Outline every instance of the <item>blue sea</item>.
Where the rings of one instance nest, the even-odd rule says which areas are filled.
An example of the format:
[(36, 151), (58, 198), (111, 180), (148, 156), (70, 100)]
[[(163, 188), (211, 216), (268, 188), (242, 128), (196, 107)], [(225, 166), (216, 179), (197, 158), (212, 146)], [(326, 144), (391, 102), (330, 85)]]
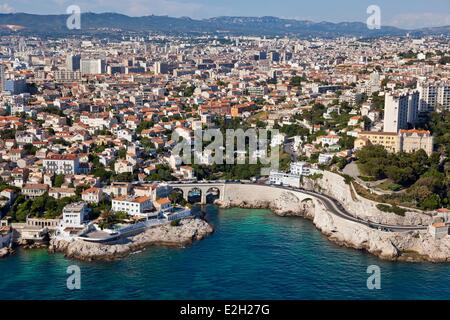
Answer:
[[(119, 261), (111, 262), (81, 262), (64, 258), (62, 254), (49, 254), (44, 250), (20, 250), (14, 255), (0, 261), (0, 299), (207, 299), (425, 299), (450, 299), (450, 267), (446, 264), (387, 262), (360, 251), (339, 247), (330, 242), (306, 219), (279, 217), (267, 210), (229, 209), (223, 210), (209, 205), (206, 209), (208, 219), (215, 227), (215, 234), (186, 248), (152, 247)], [(67, 268), (72, 265), (78, 265), (81, 271), (81, 290), (69, 290), (66, 284)], [(367, 268), (372, 265), (379, 266), (381, 273), (381, 290), (368, 290), (367, 285)]]

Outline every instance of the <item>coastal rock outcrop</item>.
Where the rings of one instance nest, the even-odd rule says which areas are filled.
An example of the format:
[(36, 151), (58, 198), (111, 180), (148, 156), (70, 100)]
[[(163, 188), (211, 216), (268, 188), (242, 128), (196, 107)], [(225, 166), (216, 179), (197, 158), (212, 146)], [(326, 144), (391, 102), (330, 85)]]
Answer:
[(343, 246), (357, 249), (364, 250), (381, 258), (387, 260), (416, 261), (446, 262), (450, 262), (450, 237), (445, 237), (441, 239), (435, 239), (425, 231), (393, 232), (386, 232), (375, 229), (331, 215), (321, 204), (317, 204), (313, 222), (318, 229), (327, 236), (329, 240)]
[(10, 253), (10, 249), (6, 247), (2, 248), (0, 250), (0, 258), (3, 258), (9, 255)]
[[(284, 216), (292, 215), (301, 216), (313, 220), (314, 225), (333, 242), (339, 245), (366, 251), (383, 259), (390, 260), (444, 262), (450, 262), (450, 235), (441, 239), (436, 239), (426, 231), (392, 232), (387, 232), (369, 227), (362, 224), (345, 219), (329, 212), (320, 201), (313, 197), (297, 191), (293, 191), (261, 185), (234, 185), (232, 189), (227, 191), (227, 198), (217, 204), (222, 207), (261, 208), (272, 209), (277, 215)], [(382, 212), (374, 212), (375, 219), (383, 214), (389, 214)], [(386, 222), (397, 221), (390, 214)], [(408, 214), (402, 218), (402, 224), (409, 220)], [(416, 222), (422, 222), (422, 218), (427, 216), (422, 214)], [(415, 213), (410, 213), (412, 220)]]
[(188, 219), (182, 220), (178, 226), (167, 225), (151, 228), (142, 233), (129, 238), (123, 239), (120, 243), (114, 244), (104, 244), (87, 242), (80, 240), (69, 241), (57, 239), (50, 240), (49, 252), (60, 252), (64, 253), (66, 257), (89, 261), (98, 260), (113, 260), (125, 257), (131, 253), (152, 245), (177, 246), (185, 246), (190, 244), (194, 241), (201, 240), (213, 232), (213, 227), (204, 220), (191, 218), (193, 219)]
[(258, 196), (262, 199), (257, 200), (251, 197), (235, 197), (231, 200), (227, 201), (216, 201), (215, 204), (222, 208), (230, 208), (235, 207), (253, 209), (269, 209), (279, 216), (298, 216), (312, 219), (313, 215), (314, 205), (311, 198), (301, 199), (294, 194), (293, 192), (289, 191), (276, 189), (272, 191), (271, 199), (266, 200), (262, 194)]
[(404, 216), (389, 212), (380, 211), (377, 207), (378, 203), (362, 197), (356, 193), (351, 185), (346, 183), (344, 177), (332, 172), (324, 171), (321, 178), (315, 179), (305, 177), (302, 185), (304, 189), (323, 193), (339, 201), (348, 212), (361, 219), (377, 223), (392, 225), (428, 225), (432, 220), (432, 216), (421, 211), (412, 209), (408, 209)]

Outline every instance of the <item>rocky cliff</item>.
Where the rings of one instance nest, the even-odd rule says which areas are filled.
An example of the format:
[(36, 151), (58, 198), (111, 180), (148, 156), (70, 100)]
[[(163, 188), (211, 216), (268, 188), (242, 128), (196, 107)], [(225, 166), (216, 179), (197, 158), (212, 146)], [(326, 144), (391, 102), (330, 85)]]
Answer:
[(329, 240), (343, 246), (364, 250), (383, 259), (391, 260), (416, 261), (450, 262), (450, 236), (439, 240), (435, 239), (425, 231), (395, 232), (385, 232), (367, 227), (357, 223), (349, 221), (331, 214), (320, 203), (316, 203), (315, 206), (313, 222), (318, 229), (327, 236)]
[(91, 243), (80, 240), (69, 241), (54, 239), (50, 241), (49, 252), (60, 252), (64, 253), (66, 257), (88, 261), (99, 260), (113, 260), (125, 257), (131, 253), (152, 245), (177, 246), (183, 246), (191, 244), (194, 241), (201, 240), (213, 232), (213, 227), (203, 220), (199, 219), (186, 219), (181, 221), (179, 226), (165, 225), (149, 229), (142, 233), (132, 237), (122, 240), (121, 243), (113, 244), (107, 244)]
[(315, 226), (332, 241), (340, 245), (366, 251), (383, 259), (391, 260), (416, 261), (450, 262), (450, 237), (448, 236), (440, 240), (435, 239), (425, 231), (397, 232), (385, 232), (370, 228), (364, 225), (344, 219), (331, 213), (315, 198), (300, 192), (273, 188), (269, 186), (251, 185), (234, 185), (228, 189), (224, 200), (216, 203), (221, 207), (267, 208), (272, 210), (280, 216), (292, 215), (304, 217), (312, 220)]
[[(283, 216), (300, 216), (312, 219), (314, 217), (311, 206), (312, 202), (312, 198), (302, 198), (289, 191), (278, 189), (261, 190), (269, 187), (259, 186), (251, 186), (256, 188), (250, 196), (245, 190), (240, 190), (243, 192), (235, 192), (233, 197), (227, 197), (228, 199), (224, 201), (216, 201), (216, 205), (222, 208), (238, 207), (242, 208), (265, 209), (269, 209), (278, 215)], [(246, 189), (246, 186), (238, 186), (237, 189)]]
[(332, 172), (324, 171), (322, 178), (317, 179), (303, 178), (303, 187), (307, 190), (323, 192), (337, 200), (346, 208), (346, 210), (355, 216), (367, 221), (378, 223), (393, 225), (429, 225), (433, 217), (426, 213), (418, 210), (409, 209), (403, 217), (390, 212), (383, 212), (376, 207), (378, 203), (362, 197), (352, 190), (351, 186), (345, 183), (345, 179), (341, 176)]

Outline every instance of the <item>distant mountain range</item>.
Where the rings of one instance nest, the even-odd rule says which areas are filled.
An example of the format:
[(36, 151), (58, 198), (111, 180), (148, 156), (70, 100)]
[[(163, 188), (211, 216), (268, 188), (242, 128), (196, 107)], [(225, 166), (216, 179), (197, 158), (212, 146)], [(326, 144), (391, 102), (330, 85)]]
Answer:
[(400, 36), (408, 33), (416, 35), (450, 34), (450, 26), (412, 30), (405, 30), (394, 27), (385, 26), (378, 30), (369, 30), (363, 22), (343, 22), (339, 23), (323, 22), (314, 22), (302, 20), (286, 19), (274, 17), (220, 17), (198, 20), (185, 17), (178, 18), (165, 16), (154, 16), (132, 17), (115, 13), (83, 13), (81, 19), (81, 30), (68, 30), (66, 26), (67, 15), (40, 15), (21, 13), (12, 13), (10, 14), (0, 14), (0, 33), (4, 33), (45, 34), (49, 35), (107, 33), (117, 32), (117, 29), (133, 32), (156, 32), (172, 34), (205, 34), (256, 35), (279, 36), (320, 37), (355, 36), (367, 37), (388, 36)]

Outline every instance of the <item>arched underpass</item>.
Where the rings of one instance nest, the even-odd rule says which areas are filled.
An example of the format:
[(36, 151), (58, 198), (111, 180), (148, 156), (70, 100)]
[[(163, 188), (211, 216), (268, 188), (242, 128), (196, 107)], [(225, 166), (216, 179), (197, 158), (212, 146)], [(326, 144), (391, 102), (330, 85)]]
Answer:
[(220, 199), (221, 194), (220, 193), (220, 189), (215, 187), (211, 187), (213, 188), (208, 189), (206, 193), (206, 203), (209, 204), (213, 204), (216, 200)]

